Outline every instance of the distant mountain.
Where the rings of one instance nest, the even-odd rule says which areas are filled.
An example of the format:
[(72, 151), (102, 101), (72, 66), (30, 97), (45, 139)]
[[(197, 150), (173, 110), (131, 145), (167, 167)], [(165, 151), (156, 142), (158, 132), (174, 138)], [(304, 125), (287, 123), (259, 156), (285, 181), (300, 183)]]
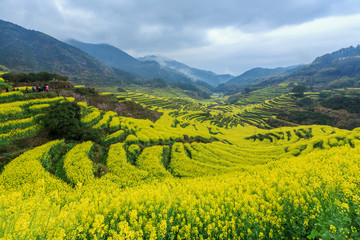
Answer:
[(73, 46), (78, 48), (87, 53), (91, 56), (106, 64), (115, 68), (135, 74), (144, 78), (150, 79), (154, 79), (158, 78), (163, 79), (169, 82), (186, 82), (191, 83), (192, 81), (190, 78), (183, 74), (168, 68), (162, 66), (158, 63), (154, 61), (140, 61), (131, 56), (125, 52), (113, 46), (106, 44), (95, 44), (85, 43), (74, 40), (69, 40), (66, 42)]
[(296, 71), (302, 68), (304, 66), (302, 65), (296, 65), (298, 66), (283, 67), (273, 68), (275, 69), (261, 68), (259, 67), (251, 69), (238, 76), (231, 79), (225, 83), (219, 86), (218, 86), (216, 90), (220, 92), (225, 92), (229, 90), (233, 91), (240, 90), (242, 89), (258, 83), (270, 78), (277, 78)]
[(292, 66), (290, 67), (285, 67), (287, 68), (280, 67), (272, 69), (264, 68), (259, 68), (261, 67), (251, 69), (236, 77), (231, 79), (226, 83), (228, 84), (234, 84), (239, 86), (242, 85), (246, 85), (255, 83), (261, 81), (264, 77), (277, 76), (292, 72), (297, 70), (299, 68), (296, 66)]
[(127, 81), (131, 81), (136, 78), (128, 73), (120, 71), (116, 71), (110, 67), (102, 63), (80, 50), (43, 33), (32, 30), (28, 30), (12, 23), (0, 20), (0, 65), (3, 65), (13, 71), (26, 72), (46, 71), (68, 76), (70, 80), (77, 83), (94, 85), (119, 84)]
[(360, 45), (356, 47), (351, 46), (347, 48), (343, 48), (337, 51), (318, 57), (313, 61), (312, 65), (320, 65), (323, 67), (327, 66), (328, 67), (333, 67), (338, 66), (341, 62), (343, 63), (347, 61), (353, 62), (354, 60), (358, 60), (360, 57)]
[[(277, 89), (278, 93), (282, 94), (286, 92), (290, 92), (295, 85), (300, 85), (305, 86), (308, 91), (316, 91), (329, 90), (343, 88), (360, 88), (360, 44), (356, 47), (352, 47), (344, 48), (334, 52), (318, 57), (310, 64), (303, 66), (292, 72), (278, 76), (269, 76), (265, 77), (260, 81), (247, 86), (249, 89), (243, 92), (245, 94), (255, 91), (259, 94), (263, 89), (266, 93), (267, 89)], [(227, 94), (235, 94), (234, 96), (242, 96), (241, 91), (244, 91), (244, 86), (238, 89), (237, 85), (232, 85), (227, 83), (217, 87), (214, 91), (221, 91)]]
[(352, 47), (344, 48), (334, 52), (318, 57), (310, 64), (284, 77), (270, 79), (258, 84), (261, 86), (266, 86), (281, 83), (286, 81), (295, 83), (306, 86), (308, 89), (316, 91), (330, 89), (349, 87), (360, 87), (360, 44), (356, 47)]
[(179, 72), (187, 76), (195, 81), (198, 80), (205, 82), (213, 86), (218, 86), (218, 85), (227, 81), (232, 78), (233, 78), (233, 76), (229, 74), (220, 74), (220, 75), (210, 71), (202, 70), (190, 67), (184, 64), (168, 58), (164, 57), (156, 56), (152, 55), (150, 56), (146, 56), (138, 59), (142, 61), (154, 61), (165, 67), (170, 68)]

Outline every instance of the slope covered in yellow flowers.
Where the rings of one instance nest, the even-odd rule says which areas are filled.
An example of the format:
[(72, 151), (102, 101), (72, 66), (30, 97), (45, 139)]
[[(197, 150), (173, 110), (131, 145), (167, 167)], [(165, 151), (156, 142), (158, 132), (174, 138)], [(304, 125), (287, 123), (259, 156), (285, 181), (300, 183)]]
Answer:
[[(218, 106), (210, 116), (215, 116), (217, 111), (233, 113), (229, 117), (241, 114), (242, 124), (214, 124), (214, 118), (200, 113), (209, 114), (202, 109), (203, 103), (183, 103), (182, 108), (170, 107), (178, 101), (152, 97), (152, 106), (163, 113), (160, 120), (154, 121), (119, 116), (114, 112), (106, 112), (79, 102), (82, 109), (82, 126), (105, 131), (101, 143), (55, 140), (34, 148), (11, 160), (0, 173), (0, 239), (306, 239), (359, 239), (358, 229), (360, 224), (359, 206), (360, 160), (360, 129), (343, 130), (327, 126), (308, 126), (286, 127), (269, 130), (259, 129), (249, 124), (252, 111), (259, 111), (255, 108), (241, 109), (235, 106)], [(9, 142), (34, 135), (42, 128), (35, 118), (44, 113), (53, 101), (75, 101), (61, 97), (36, 99), (24, 101), (1, 93), (0, 98), (7, 99), (0, 106), (0, 142)], [(96, 162), (94, 154), (102, 147), (104, 163)]]

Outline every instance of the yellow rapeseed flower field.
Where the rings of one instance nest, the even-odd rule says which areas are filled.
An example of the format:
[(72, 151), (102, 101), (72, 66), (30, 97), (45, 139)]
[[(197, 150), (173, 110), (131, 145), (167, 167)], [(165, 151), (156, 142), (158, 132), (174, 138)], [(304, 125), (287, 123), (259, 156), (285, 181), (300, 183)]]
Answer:
[[(114, 112), (106, 112), (80, 102), (82, 127), (97, 131), (102, 135), (99, 141), (73, 141), (55, 140), (29, 150), (11, 160), (0, 174), (0, 239), (174, 239), (360, 239), (360, 127), (351, 131), (318, 125), (285, 127), (268, 130), (249, 125), (252, 120), (262, 125), (263, 119), (248, 116), (263, 116), (260, 109), (272, 104), (289, 104), (288, 95), (247, 107), (215, 105), (184, 99), (159, 98), (137, 93), (122, 93), (124, 97), (138, 101), (144, 106), (156, 107), (163, 115), (156, 121), (119, 116)], [(66, 100), (62, 97), (8, 102), (7, 98), (0, 105), (0, 144), (32, 136), (41, 130), (40, 118), (51, 103)], [(239, 124), (246, 118), (247, 123)], [(52, 164), (57, 166), (50, 170)]]
[[(111, 177), (89, 180), (86, 185), (78, 185), (74, 189), (54, 188), (55, 182), (47, 180), (49, 176), (38, 174), (44, 170), (32, 168), (34, 172), (39, 172), (36, 176), (36, 182), (26, 182), (37, 188), (30, 196), (27, 191), (15, 191), (20, 185), (12, 182), (8, 173), (13, 166), (9, 166), (1, 176), (0, 220), (0, 236), (4, 239), (38, 238), (59, 239), (75, 239), (79, 238), (98, 239), (143, 239), (175, 238), (190, 239), (302, 239), (307, 236), (329, 236), (329, 239), (357, 238), (360, 199), (358, 184), (360, 180), (359, 173), (360, 149), (343, 146), (326, 150), (314, 152), (302, 157), (296, 157), (280, 160), (241, 171), (221, 175), (183, 179), (166, 178), (163, 182), (146, 182), (135, 188), (121, 188)], [(116, 170), (113, 166), (114, 174), (121, 174), (122, 169)]]

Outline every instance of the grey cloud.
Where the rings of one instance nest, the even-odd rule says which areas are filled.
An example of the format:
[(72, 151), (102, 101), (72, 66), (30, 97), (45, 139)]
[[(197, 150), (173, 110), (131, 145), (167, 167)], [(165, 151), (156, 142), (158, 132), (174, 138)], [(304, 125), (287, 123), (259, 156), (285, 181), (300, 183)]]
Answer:
[[(328, 0), (308, 1), (297, 1), (281, 0), (273, 1), (263, 0), (241, 1), (234, 0), (220, 1), (208, 1), (204, 0), (188, 1), (166, 1), (162, 0), (118, 1), (111, 0), (103, 1), (72, 1), (68, 0), (65, 5), (71, 9), (75, 8), (90, 12), (97, 17), (96, 21), (88, 23), (82, 27), (88, 28), (89, 36), (83, 36), (93, 38), (92, 34), (99, 36), (106, 31), (110, 32), (105, 35), (103, 39), (118, 43), (118, 47), (136, 49), (140, 51), (153, 49), (154, 51), (182, 47), (191, 45), (198, 46), (205, 44), (204, 33), (208, 28), (230, 26), (235, 26), (246, 32), (264, 31), (281, 26), (301, 23), (332, 14), (336, 14), (340, 9), (342, 14), (357, 10), (352, 8), (346, 10), (339, 8), (339, 1)], [(145, 34), (140, 30), (154, 26), (162, 28), (163, 30), (151, 36)], [(352, 1), (348, 1), (351, 6), (355, 7)], [(106, 35), (111, 39), (106, 39)]]

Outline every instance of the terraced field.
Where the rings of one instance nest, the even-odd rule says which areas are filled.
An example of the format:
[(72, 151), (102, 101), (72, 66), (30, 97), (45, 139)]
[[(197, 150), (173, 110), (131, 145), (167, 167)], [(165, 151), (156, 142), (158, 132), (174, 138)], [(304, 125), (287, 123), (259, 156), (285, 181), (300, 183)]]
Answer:
[[(348, 131), (325, 126), (316, 126), (281, 128), (270, 130), (262, 130), (250, 125), (263, 124), (269, 110), (275, 108), (286, 108), (291, 106), (291, 98), (287, 96), (282, 96), (257, 105), (253, 105), (241, 108), (236, 106), (225, 106), (210, 104), (205, 106), (185, 99), (181, 102), (156, 98), (138, 94), (128, 94), (135, 100), (146, 106), (152, 106), (163, 111), (163, 116), (155, 123), (151, 121), (118, 116), (117, 113), (111, 111), (105, 112), (81, 102), (77, 103), (82, 107), (82, 115), (81, 122), (84, 127), (90, 127), (97, 130), (106, 129), (106, 133), (102, 140), (102, 147), (106, 152), (115, 144), (121, 143), (126, 156), (132, 155), (129, 149), (136, 145), (141, 150), (137, 157), (132, 160), (128, 156), (126, 162), (131, 163), (134, 167), (138, 167), (138, 157), (144, 161), (145, 156), (158, 155), (160, 165), (168, 174), (177, 177), (190, 177), (219, 174), (242, 170), (251, 166), (264, 164), (280, 158), (293, 155), (297, 156), (303, 153), (308, 153), (316, 149), (326, 149), (347, 144), (354, 148), (359, 137), (359, 130)], [(74, 101), (74, 99), (59, 97), (50, 99), (44, 98), (25, 101), (16, 101), (0, 104), (0, 116), (1, 122), (0, 141), (5, 143), (37, 134), (41, 127), (37, 120), (44, 113), (51, 103), (65, 101)], [(216, 121), (212, 118), (221, 112), (230, 115), (225, 119), (230, 119), (225, 128), (221, 128), (224, 118)], [(188, 104), (180, 109), (177, 108), (180, 103)], [(0, 97), (13, 94), (13, 93), (0, 94)], [(165, 146), (166, 150), (158, 148), (154, 146)], [(80, 168), (76, 174), (84, 173)], [(146, 155), (141, 155), (144, 150)], [(143, 166), (139, 169), (144, 171)], [(260, 160), (258, 154), (262, 155)]]
[[(157, 109), (164, 114), (156, 121), (119, 116), (116, 112), (100, 110), (83, 102), (76, 103), (82, 108), (81, 124), (85, 127), (94, 129), (102, 133), (100, 143), (54, 140), (25, 152), (6, 165), (0, 176), (0, 239), (207, 239), (319, 239), (358, 239), (360, 194), (359, 190), (360, 128), (350, 131), (319, 125), (286, 127), (269, 130), (259, 128), (255, 126), (267, 127), (265, 120), (275, 109), (292, 107), (294, 103), (290, 95), (285, 95), (253, 105), (239, 106), (212, 102), (202, 103), (190, 99), (162, 98), (136, 93), (121, 93), (116, 97), (121, 101), (133, 100), (149, 108)], [(5, 144), (36, 135), (42, 126), (37, 119), (46, 112), (52, 102), (73, 101), (75, 99), (61, 97), (24, 100), (21, 92), (0, 94), (0, 143)]]
[(268, 118), (274, 115), (274, 113), (282, 109), (292, 109), (295, 105), (295, 101), (290, 94), (283, 95), (263, 102), (258, 104), (252, 104), (243, 106), (235, 105), (228, 105), (221, 102), (197, 102), (191, 99), (175, 98), (163, 98), (151, 96), (146, 94), (126, 92), (124, 93), (117, 94), (117, 97), (122, 101), (134, 101), (141, 104), (146, 107), (163, 110), (174, 110), (169, 114), (179, 119), (191, 120), (195, 120), (199, 122), (209, 122), (213, 125), (220, 127), (231, 128), (231, 127), (241, 125), (241, 126), (252, 125), (263, 128), (270, 128), (266, 121)]
[(236, 104), (242, 105), (257, 104), (261, 103), (267, 100), (275, 98), (288, 93), (290, 92), (292, 88), (289, 84), (291, 84), (289, 82), (285, 82), (280, 84), (267, 87), (251, 92), (246, 96), (238, 99)]

